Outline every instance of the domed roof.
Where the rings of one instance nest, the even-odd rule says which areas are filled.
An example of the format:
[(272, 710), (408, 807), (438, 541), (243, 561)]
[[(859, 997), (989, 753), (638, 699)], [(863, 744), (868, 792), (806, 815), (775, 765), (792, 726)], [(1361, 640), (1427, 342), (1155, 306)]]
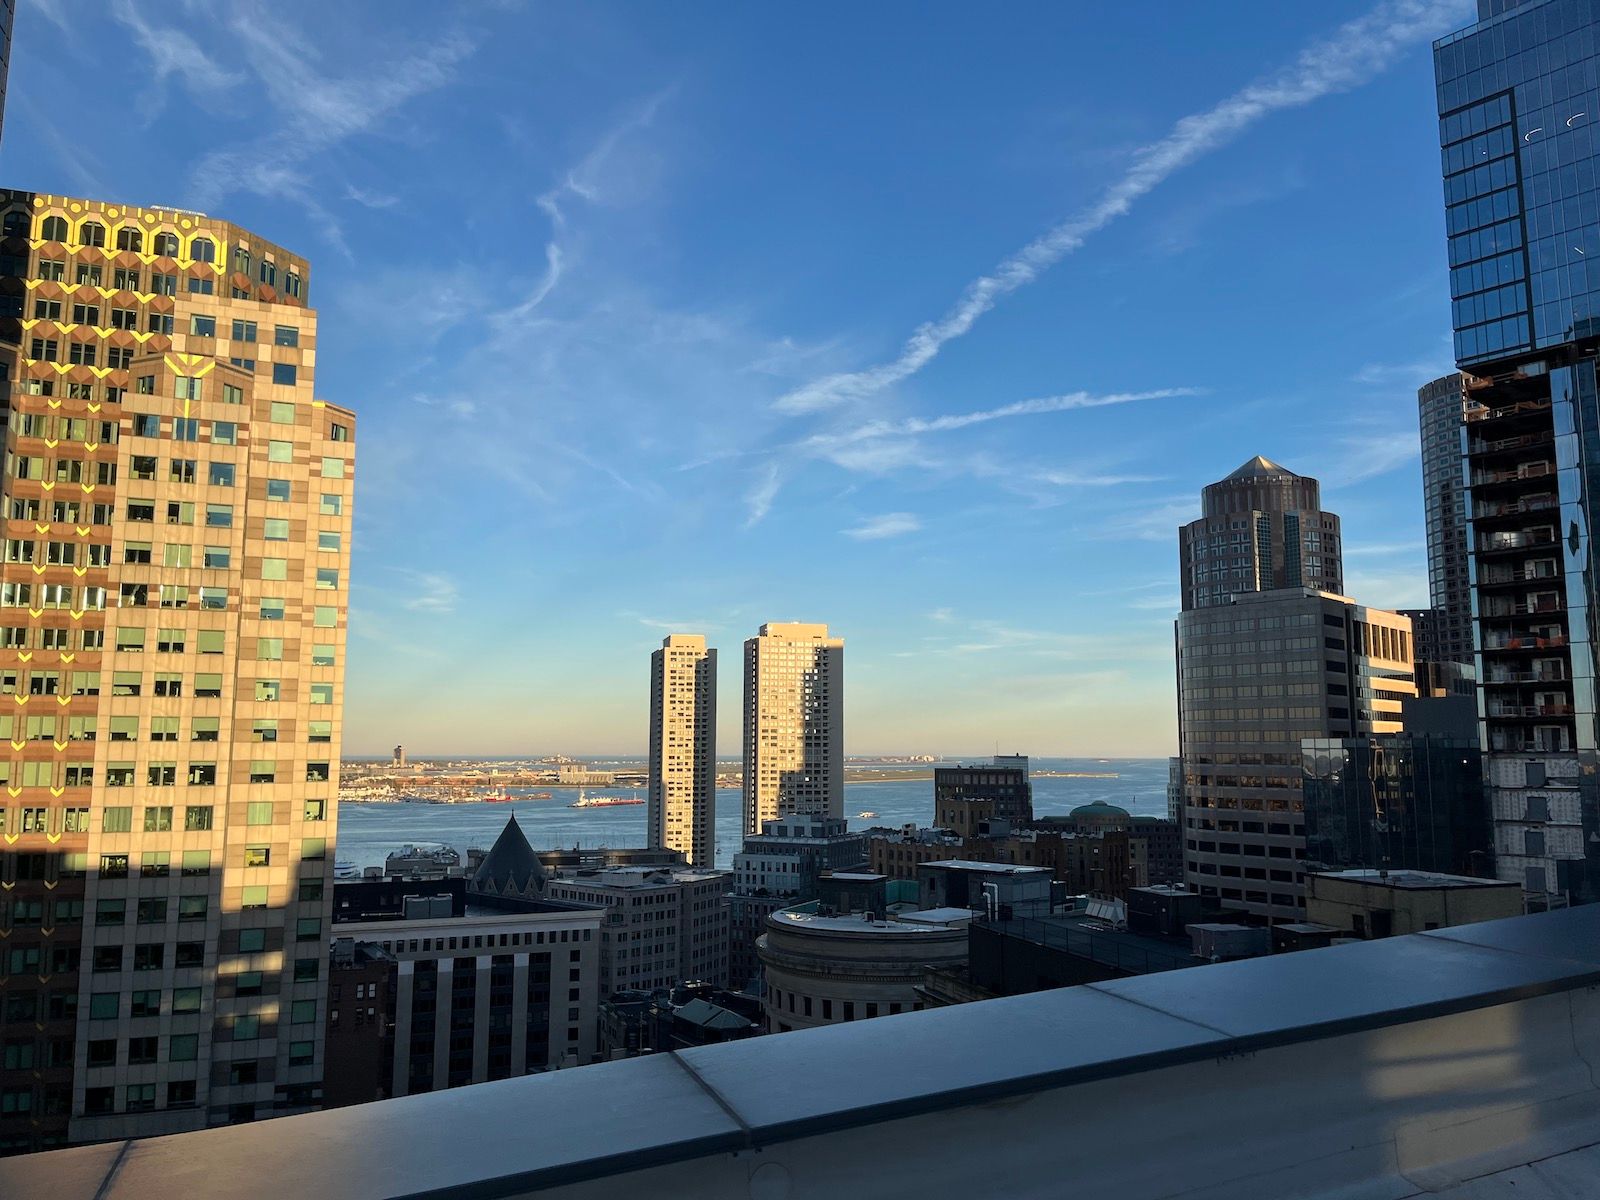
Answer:
[(1077, 819), (1087, 818), (1092, 819), (1128, 819), (1131, 814), (1126, 810), (1118, 806), (1102, 801), (1095, 801), (1088, 804), (1082, 805), (1072, 810), (1070, 816)]
[(545, 869), (523, 833), (513, 813), (494, 844), (473, 875), (470, 886), (471, 891), (500, 895), (542, 893), (546, 878)]

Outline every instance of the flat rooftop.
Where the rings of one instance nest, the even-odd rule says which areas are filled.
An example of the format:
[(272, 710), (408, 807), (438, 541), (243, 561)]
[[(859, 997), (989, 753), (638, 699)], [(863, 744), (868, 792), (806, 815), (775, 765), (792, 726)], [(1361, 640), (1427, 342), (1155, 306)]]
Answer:
[[(1600, 1053), (1600, 905), (816, 1028), (255, 1123), (141, 1140), (121, 1140), (0, 1160), (0, 1196), (57, 1200), (151, 1200), (227, 1193), (232, 1200), (334, 1195), (341, 1200), (510, 1200), (514, 1198), (685, 1195), (712, 1200), (823, 1200), (873, 1175), (875, 1197), (920, 1200), (936, 1178), (943, 1194), (993, 1194), (1004, 1163), (1004, 1188), (1020, 1195), (1056, 1195), (1067, 1178), (1084, 1195), (1153, 1200), (1187, 1189), (1197, 1200), (1349, 1200), (1549, 1200), (1592, 1195), (1600, 1169), (1600, 1095), (1591, 1070)], [(1147, 1139), (1129, 1154), (1137, 1130), (1179, 1128), (1185, 1136)]]
[(1522, 886), (1516, 882), (1413, 870), (1393, 870), (1385, 872), (1374, 869), (1350, 869), (1352, 870), (1311, 872), (1315, 877), (1356, 882), (1405, 890), (1419, 890), (1471, 888), (1517, 888)]
[(1051, 869), (1046, 867), (1003, 863), (991, 863), (968, 860), (957, 860), (953, 859), (921, 864), (921, 866), (988, 874), (1000, 874), (1020, 876), (1027, 875), (1042, 875), (1049, 876)]
[(898, 913), (898, 920), (902, 922), (914, 922), (946, 925), (963, 922), (969, 922), (977, 916), (974, 910), (957, 907), (941, 907), (929, 909)]
[[(869, 921), (866, 914), (852, 914), (844, 916), (826, 916), (790, 910), (781, 910), (769, 916), (768, 920), (801, 932), (867, 934), (898, 937), (913, 937), (948, 932), (948, 924), (936, 924), (927, 920), (919, 922), (904, 920), (905, 916), (925, 916), (927, 912), (941, 910), (926, 910), (908, 914), (899, 914), (899, 919), (876, 919)], [(964, 920), (969, 920), (975, 915), (968, 910), (942, 910), (959, 912)]]

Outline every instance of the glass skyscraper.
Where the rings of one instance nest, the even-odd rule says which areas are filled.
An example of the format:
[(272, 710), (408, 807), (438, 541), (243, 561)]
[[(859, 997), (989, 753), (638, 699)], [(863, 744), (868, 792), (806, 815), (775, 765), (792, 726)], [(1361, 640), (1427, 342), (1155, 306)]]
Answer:
[(1469, 404), (1463, 439), (1469, 495), (1470, 563), (1483, 741), (1493, 811), (1497, 868), (1502, 877), (1522, 882), (1534, 905), (1600, 900), (1600, 724), (1597, 720), (1595, 600), (1597, 565), (1592, 529), (1600, 504), (1600, 408), (1596, 391), (1596, 355), (1600, 348), (1600, 195), (1596, 150), (1600, 127), (1600, 0), (1479, 0), (1479, 22), (1434, 44), (1455, 345)]

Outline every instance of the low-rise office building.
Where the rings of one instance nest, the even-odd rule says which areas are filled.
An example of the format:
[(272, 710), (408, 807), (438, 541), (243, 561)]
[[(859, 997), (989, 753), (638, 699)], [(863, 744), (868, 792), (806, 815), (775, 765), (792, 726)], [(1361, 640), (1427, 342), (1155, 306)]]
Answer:
[(1523, 890), (1518, 882), (1418, 871), (1349, 870), (1333, 872), (1313, 872), (1307, 875), (1307, 921), (1333, 927), (1358, 938), (1376, 938), (1421, 932), (1523, 914), (1524, 908)]
[(826, 872), (851, 870), (867, 865), (867, 833), (849, 831), (847, 820), (816, 814), (793, 813), (764, 823), (761, 835), (746, 838), (742, 851), (733, 858), (733, 886), (726, 899), (729, 915), (729, 956), (728, 977), (732, 987), (751, 988), (760, 973), (755, 947), (769, 915), (779, 909), (818, 898), (817, 879)]
[(917, 873), (920, 907), (925, 910), (963, 908), (996, 917), (1001, 915), (1032, 916), (1050, 913), (1052, 905), (1052, 877), (1049, 868), (964, 860), (947, 860), (921, 865)]
[(765, 1019), (768, 1033), (867, 1019), (922, 1009), (926, 1003), (919, 990), (929, 966), (955, 967), (967, 958), (967, 926), (974, 914), (966, 908), (901, 913), (883, 921), (870, 914), (821, 916), (813, 905), (773, 913), (758, 946), (766, 978)]
[(728, 872), (628, 867), (562, 874), (546, 880), (542, 892), (546, 899), (573, 904), (599, 906), (606, 911), (600, 929), (600, 981), (602, 994), (665, 988), (692, 981), (726, 987), (728, 964), (728, 909), (724, 902), (732, 877)]
[(1003, 820), (1018, 826), (1027, 824), (1033, 817), (1031, 784), (1026, 756), (998, 756), (989, 764), (936, 767), (934, 773), (935, 825), (963, 836), (975, 834), (983, 821)]
[(513, 815), (489, 852), (481, 860), (469, 886), (469, 897), (480, 905), (515, 909), (527, 902), (588, 906), (606, 910), (600, 934), (600, 987), (603, 998), (620, 991), (653, 991), (693, 980), (723, 986), (727, 972), (728, 912), (722, 901), (732, 879), (728, 872), (690, 870), (669, 866), (630, 866), (551, 872), (529, 844)]
[[(493, 911), (470, 906), (464, 916), (431, 915), (336, 923), (335, 958), (363, 943), (377, 949), (360, 952), (388, 963), (391, 1025), (389, 1062), (380, 1077), (372, 1080), (370, 1041), (354, 1034), (354, 1018), (339, 1010), (340, 1036), (328, 1038), (344, 1101), (414, 1094), (589, 1062), (595, 1057), (597, 1008), (601, 992), (600, 929), (606, 913), (600, 908), (522, 901), (518, 911)], [(363, 976), (348, 983), (367, 989), (377, 981)], [(360, 1006), (363, 1025), (378, 1004)], [(425, 899), (411, 911), (426, 914)]]

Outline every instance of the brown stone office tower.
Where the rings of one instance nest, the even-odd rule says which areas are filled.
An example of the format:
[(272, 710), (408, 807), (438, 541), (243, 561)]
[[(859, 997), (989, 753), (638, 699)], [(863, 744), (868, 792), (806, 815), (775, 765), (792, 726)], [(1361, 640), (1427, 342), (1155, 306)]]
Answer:
[(313, 398), (317, 318), (307, 306), (307, 263), (241, 228), (198, 214), (0, 190), (0, 362), (8, 421), (0, 496), (4, 549), (0, 571), (0, 1015), (0, 1151), (176, 1131), (317, 1107), (320, 1100), (327, 927), (338, 779), (354, 434), (352, 414)]

